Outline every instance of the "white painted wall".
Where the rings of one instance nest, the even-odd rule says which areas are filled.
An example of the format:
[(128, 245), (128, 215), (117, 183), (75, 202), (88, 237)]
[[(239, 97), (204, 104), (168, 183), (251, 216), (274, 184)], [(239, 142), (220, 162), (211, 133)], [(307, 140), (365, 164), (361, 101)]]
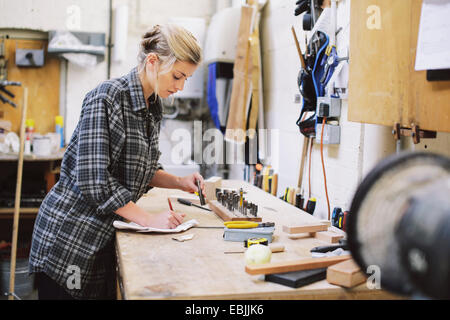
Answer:
[[(186, 0), (182, 1), (172, 0), (158, 1), (160, 0), (113, 0), (113, 10), (119, 6), (126, 4), (129, 9), (127, 47), (127, 58), (121, 62), (113, 62), (111, 66), (111, 78), (118, 77), (129, 72), (134, 67), (137, 65), (137, 57), (142, 36), (146, 31), (155, 25), (167, 23), (174, 18), (203, 18), (208, 25), (211, 17), (215, 12), (216, 8), (228, 4), (223, 1), (217, 2), (213, 0)], [(172, 166), (177, 159), (172, 159), (171, 154), (171, 148), (178, 143), (173, 140), (172, 135), (177, 128), (187, 130), (193, 137), (193, 122), (172, 120), (164, 119), (162, 124), (160, 137), (161, 163), (167, 167)], [(202, 74), (206, 81), (206, 71)], [(203, 90), (206, 92), (206, 85)], [(198, 68), (204, 68), (203, 65)], [(171, 172), (176, 174), (176, 171)]]
[[(278, 191), (280, 196), (286, 187), (296, 187), (299, 173), (300, 159), (304, 140), (295, 123), (300, 113), (301, 105), (294, 103), (294, 97), (298, 92), (296, 81), (300, 63), (290, 27), (294, 27), (300, 42), (306, 36), (302, 30), (302, 18), (294, 16), (295, 1), (271, 0), (267, 4), (263, 12), (261, 24), (265, 115), (267, 129), (279, 129), (279, 157), (272, 160), (272, 165), (279, 174)], [(323, 149), (331, 211), (336, 205), (348, 211), (354, 193), (361, 179), (383, 158), (395, 152), (395, 144), (389, 127), (351, 122), (347, 120), (348, 102), (343, 99), (341, 121), (341, 143), (337, 145), (325, 145)], [(313, 148), (311, 171), (311, 196), (318, 198), (315, 215), (321, 218), (327, 218), (328, 213), (325, 193), (319, 141)], [(403, 139), (403, 149), (427, 150), (450, 155), (450, 133), (438, 133), (437, 139), (428, 139), (415, 146), (409, 140)], [(338, 7), (338, 26), (344, 27), (337, 37), (337, 48), (347, 46), (349, 39), (350, 0), (340, 0)], [(308, 164), (306, 161), (303, 183), (304, 194), (308, 195)]]
[[(102, 32), (106, 34), (106, 41), (108, 41), (109, 33), (109, 0), (22, 0), (18, 1), (0, 0), (0, 28), (30, 29), (43, 31), (56, 30), (63, 30), (93, 32)], [(208, 24), (210, 18), (217, 8), (225, 7), (229, 5), (227, 0), (216, 1), (212, 0), (186, 0), (182, 1), (172, 0), (113, 0), (112, 4), (113, 10), (124, 4), (128, 6), (128, 31), (126, 51), (127, 55), (124, 61), (111, 63), (111, 78), (119, 77), (127, 73), (136, 65), (140, 39), (147, 29), (156, 24), (162, 24), (175, 17), (187, 17), (204, 18)], [(66, 142), (70, 139), (78, 121), (83, 99), (87, 93), (107, 78), (107, 61), (105, 56), (105, 60), (91, 69), (82, 68), (72, 63), (62, 64), (63, 68), (67, 67), (67, 72), (61, 72), (67, 76), (67, 90), (61, 94), (62, 104), (66, 106), (65, 111), (65, 121)], [(167, 150), (171, 143), (166, 138), (171, 136), (173, 125), (163, 126), (163, 131), (161, 142), (162, 149)], [(164, 161), (171, 162), (166, 152), (164, 152)], [(192, 128), (192, 122), (184, 125)]]
[[(294, 17), (295, 1), (287, 0), (269, 0), (266, 5), (261, 18), (261, 30), (265, 116), (267, 128), (278, 130), (279, 140), (271, 147), (279, 150), (278, 156), (272, 157), (271, 164), (279, 174), (278, 195), (288, 186), (297, 186), (302, 146), (304, 140), (295, 123), (299, 115), (301, 105), (294, 102), (294, 97), (298, 92), (296, 80), (300, 64), (290, 27), (295, 27), (299, 40), (303, 39), (301, 17)], [(340, 146), (324, 146), (325, 163), (331, 208), (338, 206), (348, 210), (354, 192), (358, 184), (380, 159), (395, 152), (395, 144), (389, 127), (349, 122), (347, 118), (348, 103), (344, 99), (340, 121), (342, 132)], [(70, 9), (74, 4), (80, 8), (79, 23), (79, 31), (102, 32), (108, 33), (108, 0), (38, 0), (24, 0), (18, 1), (0, 0), (0, 28), (26, 28), (46, 31), (54, 29), (64, 29), (74, 26), (74, 13)], [(113, 0), (113, 8), (126, 3), (129, 7), (127, 54), (126, 60), (120, 63), (113, 63), (111, 67), (111, 77), (117, 77), (123, 75), (136, 65), (140, 38), (146, 29), (157, 23), (164, 23), (171, 17), (202, 17), (208, 21), (217, 9), (222, 9), (238, 1), (190, 0), (179, 1), (175, 0)], [(91, 70), (86, 70), (69, 63), (67, 71), (66, 114), (66, 138), (69, 138), (77, 123), (84, 95), (107, 77), (107, 63), (103, 62)], [(315, 215), (325, 219), (327, 211), (319, 144), (314, 145), (312, 159), (312, 196), (319, 200)], [(427, 150), (450, 155), (450, 133), (439, 133), (436, 140), (423, 140), (419, 145), (413, 145), (409, 139), (403, 139), (403, 149)], [(350, 0), (340, 0), (338, 8), (338, 25), (344, 28), (338, 37), (338, 47), (347, 45), (349, 39), (349, 10)], [(161, 136), (161, 146), (164, 161), (171, 161), (167, 158), (170, 145), (169, 139), (174, 129), (180, 126), (189, 128), (193, 126), (189, 123), (168, 122), (163, 128)], [(306, 162), (303, 187), (304, 193), (308, 192)], [(237, 169), (235, 178), (241, 178), (241, 172)]]
[[(30, 29), (43, 31), (56, 30), (82, 31), (85, 32), (104, 32), (108, 38), (108, 25), (109, 21), (108, 8), (108, 0), (98, 0), (94, 1), (86, 0), (80, 0), (76, 1), (68, 0), (24, 0), (18, 1), (0, 0), (0, 28), (5, 28)], [(66, 104), (65, 115), (65, 138), (66, 142), (69, 140), (78, 121), (84, 95), (107, 78), (107, 66), (106, 59), (91, 69), (85, 69), (71, 63), (67, 63), (67, 73), (63, 70), (62, 75), (66, 74), (67, 78), (66, 91), (61, 93), (62, 105)], [(63, 69), (66, 64), (62, 64)]]

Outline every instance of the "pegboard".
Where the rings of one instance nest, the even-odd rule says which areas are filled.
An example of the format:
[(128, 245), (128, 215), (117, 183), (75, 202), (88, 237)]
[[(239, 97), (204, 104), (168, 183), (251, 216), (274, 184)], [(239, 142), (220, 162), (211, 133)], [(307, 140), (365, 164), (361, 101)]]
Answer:
[[(60, 63), (58, 58), (47, 54), (47, 40), (35, 40), (5, 39), (5, 56), (8, 61), (7, 65), (8, 81), (17, 81), (22, 83), (22, 87), (12, 86), (6, 88), (15, 95), (14, 99), (8, 96), (18, 107), (14, 109), (11, 105), (0, 103), (0, 113), (1, 119), (11, 121), (12, 125), (11, 130), (19, 134), (23, 100), (23, 89), (26, 85), (28, 89), (28, 98), (27, 119), (31, 118), (35, 120), (35, 132), (42, 134), (55, 131), (55, 116), (59, 114)], [(18, 67), (15, 63), (15, 52), (16, 48), (35, 49), (45, 49), (45, 62), (43, 67)]]

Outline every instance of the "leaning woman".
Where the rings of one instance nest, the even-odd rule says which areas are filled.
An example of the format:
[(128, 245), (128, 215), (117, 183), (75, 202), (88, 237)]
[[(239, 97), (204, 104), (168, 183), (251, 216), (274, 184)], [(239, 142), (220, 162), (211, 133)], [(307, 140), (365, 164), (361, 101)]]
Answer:
[(184, 88), (185, 81), (194, 73), (202, 59), (201, 49), (195, 37), (184, 28), (173, 25), (154, 26), (141, 40), (137, 66), (127, 74), (119, 78), (105, 81), (87, 94), (84, 100), (79, 121), (62, 160), (60, 178), (42, 202), (34, 227), (30, 257), (30, 273), (35, 273), (39, 299), (114, 299), (116, 295), (116, 270), (114, 242), (115, 234), (113, 220), (125, 219), (143, 226), (162, 228), (174, 228), (183, 222), (184, 215), (170, 210), (157, 213), (149, 213), (136, 205), (137, 200), (152, 187), (170, 188), (193, 192), (197, 190), (196, 180), (204, 191), (203, 177), (198, 173), (183, 177), (175, 176), (164, 171), (160, 164), (159, 135), (162, 116), (161, 98), (166, 98)]

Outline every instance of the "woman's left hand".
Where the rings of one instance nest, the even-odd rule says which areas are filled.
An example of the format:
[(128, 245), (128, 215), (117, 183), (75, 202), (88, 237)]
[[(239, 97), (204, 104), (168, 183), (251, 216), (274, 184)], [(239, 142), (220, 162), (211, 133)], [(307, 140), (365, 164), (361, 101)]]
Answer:
[(179, 189), (188, 192), (193, 193), (198, 191), (198, 189), (196, 181), (198, 180), (200, 181), (200, 185), (203, 195), (206, 196), (205, 192), (204, 181), (203, 177), (197, 172), (190, 175), (182, 177), (179, 178)]

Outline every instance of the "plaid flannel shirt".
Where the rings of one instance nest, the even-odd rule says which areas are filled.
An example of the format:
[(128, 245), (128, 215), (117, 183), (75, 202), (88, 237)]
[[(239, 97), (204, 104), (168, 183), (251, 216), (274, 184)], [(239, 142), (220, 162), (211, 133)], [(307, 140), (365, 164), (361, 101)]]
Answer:
[(34, 226), (29, 272), (43, 272), (53, 279), (74, 297), (84, 299), (115, 298), (115, 267), (114, 232), (113, 221), (122, 218), (113, 212), (132, 201), (136, 202), (149, 188), (149, 183), (157, 170), (163, 168), (158, 162), (160, 156), (159, 145), (159, 136), (162, 108), (160, 100), (154, 102), (154, 96), (149, 98), (150, 108), (146, 107), (145, 99), (136, 67), (128, 75), (104, 82), (87, 94), (84, 99), (79, 122), (68, 145), (62, 161), (60, 178), (42, 203)]

